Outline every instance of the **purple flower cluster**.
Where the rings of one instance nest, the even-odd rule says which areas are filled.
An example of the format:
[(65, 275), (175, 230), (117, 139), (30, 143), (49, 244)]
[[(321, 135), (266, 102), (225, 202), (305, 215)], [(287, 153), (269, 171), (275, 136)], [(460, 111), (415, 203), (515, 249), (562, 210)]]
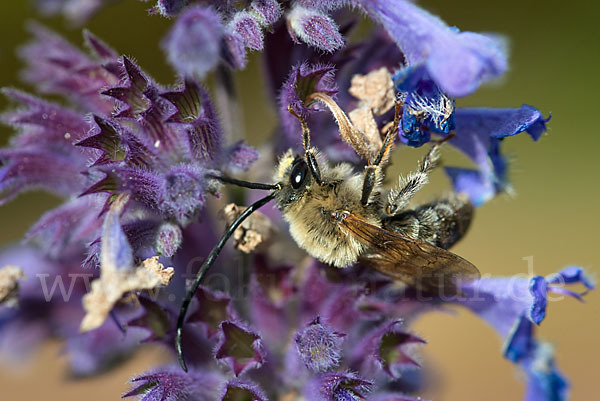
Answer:
[[(243, 142), (229, 143), (220, 114), (200, 80), (215, 70), (228, 72), (246, 67), (248, 50), (263, 52), (270, 97), (279, 114), (279, 125), (264, 154), (299, 148), (302, 136), (299, 125), (288, 109), (305, 118), (316, 133), (312, 143), (332, 160), (359, 164), (353, 150), (340, 137), (336, 122), (312, 96), (317, 92), (334, 98), (342, 109), (360, 111), (349, 119), (364, 122), (364, 137), (373, 144), (381, 143), (378, 130), (374, 135), (367, 128), (393, 122), (393, 100), (402, 105), (396, 145), (418, 147), (442, 139), (472, 159), (474, 168), (445, 167), (456, 191), (466, 193), (477, 207), (510, 187), (507, 162), (499, 150), (503, 139), (525, 132), (535, 141), (544, 133), (548, 119), (532, 106), (504, 109), (459, 107), (460, 99), (503, 73), (508, 66), (502, 43), (494, 36), (461, 31), (406, 0), (250, 1), (158, 0), (149, 11), (175, 20), (162, 45), (167, 58), (182, 79), (170, 88), (159, 85), (130, 58), (119, 54), (88, 31), (83, 31), (89, 55), (38, 24), (29, 27), (34, 39), (19, 51), (25, 64), (24, 79), (41, 94), (62, 96), (66, 107), (8, 87), (2, 92), (19, 106), (0, 117), (17, 132), (7, 147), (0, 150), (0, 205), (27, 191), (41, 188), (65, 199), (62, 205), (44, 214), (26, 235), (27, 243), (0, 253), (0, 266), (18, 265), (26, 272), (18, 291), (18, 309), (0, 305), (0, 356), (18, 356), (49, 336), (63, 337), (74, 374), (90, 375), (109, 368), (146, 342), (158, 342), (175, 355), (177, 309), (185, 293), (186, 278), (196, 273), (198, 257), (205, 258), (221, 231), (208, 199), (232, 196), (214, 176), (245, 173), (260, 155)], [(410, 330), (410, 323), (421, 314), (454, 303), (472, 311), (495, 328), (504, 343), (504, 356), (527, 373), (527, 401), (567, 399), (568, 383), (554, 364), (552, 348), (534, 336), (534, 328), (544, 320), (550, 293), (580, 299), (585, 295), (564, 287), (578, 283), (590, 291), (594, 286), (580, 267), (569, 267), (551, 276), (524, 278), (484, 278), (461, 286), (459, 298), (425, 298), (389, 278), (355, 265), (342, 271), (297, 254), (295, 245), (284, 233), (244, 258), (226, 249), (194, 296), (181, 336), (191, 372), (180, 370), (175, 364), (154, 368), (132, 380), (132, 389), (122, 397), (138, 396), (142, 401), (303, 399), (310, 400), (414, 400), (423, 384), (418, 352), (426, 342)], [(82, 298), (102, 285), (109, 266), (130, 292), (103, 311), (111, 317), (95, 329), (81, 334)], [(135, 285), (152, 273), (139, 266), (154, 257), (175, 268), (175, 277), (165, 289)], [(378, 70), (384, 92), (390, 90), (392, 100), (369, 104), (369, 95), (351, 89)], [(39, 1), (42, 8), (55, 13), (67, 4), (80, 5), (74, 19), (83, 18), (103, 3), (99, 0), (58, 1)], [(358, 9), (375, 22), (370, 34), (359, 41), (348, 40)], [(280, 217), (267, 210), (272, 229), (287, 232)]]

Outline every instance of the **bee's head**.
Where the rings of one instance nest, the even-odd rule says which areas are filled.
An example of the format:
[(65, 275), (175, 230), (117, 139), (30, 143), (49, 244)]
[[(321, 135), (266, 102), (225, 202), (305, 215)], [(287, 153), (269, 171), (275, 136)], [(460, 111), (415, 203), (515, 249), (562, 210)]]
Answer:
[(280, 159), (274, 178), (282, 187), (276, 198), (276, 202), (279, 209), (283, 211), (289, 205), (296, 202), (301, 199), (307, 189), (314, 180), (309, 165), (303, 156), (296, 155), (289, 149)]

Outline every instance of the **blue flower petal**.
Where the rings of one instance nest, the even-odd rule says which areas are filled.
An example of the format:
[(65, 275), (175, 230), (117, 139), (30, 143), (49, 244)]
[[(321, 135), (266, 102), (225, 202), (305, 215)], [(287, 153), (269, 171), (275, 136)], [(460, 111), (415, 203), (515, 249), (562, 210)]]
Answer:
[[(514, 335), (516, 322), (524, 318), (539, 325), (546, 315), (547, 293), (555, 291), (552, 285), (556, 283), (547, 279), (555, 280), (556, 274), (547, 277), (537, 276), (529, 279), (517, 276), (510, 278), (484, 278), (466, 284), (462, 288), (465, 297), (458, 300), (458, 303), (470, 309), (494, 327), (508, 343)], [(568, 284), (574, 284), (578, 282), (589, 282), (583, 273), (576, 273), (575, 276), (579, 276), (578, 280), (571, 280)], [(567, 272), (576, 272), (575, 268), (570, 268)]]
[(578, 266), (569, 266), (554, 274), (546, 277), (546, 282), (553, 284), (558, 284), (562, 283), (567, 284), (579, 283), (583, 284), (586, 288), (590, 290), (595, 288), (595, 285), (591, 279), (585, 275), (584, 269)]
[(528, 375), (528, 381), (526, 390), (525, 401), (565, 401), (568, 397), (569, 384), (567, 380), (558, 369), (554, 362), (552, 347), (548, 344), (544, 343), (537, 344), (537, 345), (530, 362), (525, 364), (525, 369)]
[(528, 319), (524, 317), (520, 317), (516, 322), (504, 345), (504, 356), (509, 360), (513, 362), (517, 362), (530, 352), (535, 345), (533, 338), (533, 323)]
[(452, 182), (454, 190), (459, 193), (466, 193), (471, 201), (476, 206), (480, 206), (496, 195), (497, 191), (492, 181), (486, 177), (483, 173), (477, 170), (454, 167), (445, 167), (445, 172), (450, 178)]
[(545, 318), (546, 312), (547, 300), (548, 284), (544, 278), (540, 276), (532, 278), (529, 283), (529, 290), (533, 297), (533, 302), (531, 308), (529, 312), (529, 317), (534, 323), (539, 324)]
[(497, 193), (501, 192), (509, 186), (507, 174), (507, 162), (500, 151), (500, 139), (516, 135), (522, 132), (527, 132), (534, 140), (538, 140), (540, 136), (546, 129), (545, 125), (548, 120), (544, 118), (540, 111), (528, 105), (524, 105), (519, 108), (467, 108), (457, 109), (454, 114), (455, 130), (455, 137), (451, 139), (450, 143), (471, 158), (479, 168), (479, 175), (464, 169), (455, 169), (447, 170), (455, 185), (456, 191), (463, 191), (469, 194), (474, 204), (480, 205)]
[(443, 93), (423, 68), (407, 67), (395, 73), (393, 77), (395, 87), (405, 95), (402, 119), (399, 132), (400, 139), (404, 144), (415, 147), (419, 147), (431, 140), (431, 132), (442, 134), (447, 134), (455, 128), (454, 114), (455, 102)]
[(468, 32), (461, 32), (454, 28), (448, 26), (440, 19), (410, 2), (402, 0), (354, 0), (375, 20), (383, 25), (404, 53), (409, 66), (424, 66), (431, 77), (444, 92), (454, 97), (465, 96), (475, 91), (481, 83), (502, 75), (507, 67), (506, 57), (498, 40), (489, 36)]

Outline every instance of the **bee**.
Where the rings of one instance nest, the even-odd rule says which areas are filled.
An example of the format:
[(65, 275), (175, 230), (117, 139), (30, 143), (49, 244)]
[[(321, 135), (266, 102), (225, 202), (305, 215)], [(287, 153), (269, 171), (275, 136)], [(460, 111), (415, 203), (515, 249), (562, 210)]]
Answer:
[(305, 120), (290, 108), (287, 109), (298, 119), (302, 129), (303, 155), (296, 155), (290, 150), (281, 156), (274, 175), (275, 184), (252, 183), (222, 176), (209, 176), (222, 182), (248, 188), (270, 190), (270, 194), (250, 206), (234, 220), (201, 267), (182, 305), (177, 325), (176, 347), (181, 365), (187, 371), (181, 348), (181, 332), (189, 303), (203, 276), (213, 263), (228, 239), (250, 214), (273, 199), (288, 224), (291, 235), (298, 245), (316, 259), (339, 268), (347, 267), (358, 262), (428, 294), (449, 296), (459, 294), (457, 282), (478, 279), (480, 273), (475, 266), (461, 257), (447, 250), (465, 235), (473, 216), (473, 206), (466, 196), (454, 193), (437, 201), (408, 209), (409, 202), (428, 181), (428, 174), (438, 165), (441, 143), (433, 144), (416, 171), (401, 180), (398, 188), (388, 191), (381, 186), (399, 123), (401, 103), (396, 103), (394, 122), (388, 130), (380, 148), (373, 151), (362, 133), (355, 129), (344, 112), (327, 94), (317, 92), (310, 95), (308, 101), (320, 101), (328, 107), (337, 121), (341, 136), (368, 165), (359, 173), (348, 163), (332, 165), (310, 143), (310, 130)]

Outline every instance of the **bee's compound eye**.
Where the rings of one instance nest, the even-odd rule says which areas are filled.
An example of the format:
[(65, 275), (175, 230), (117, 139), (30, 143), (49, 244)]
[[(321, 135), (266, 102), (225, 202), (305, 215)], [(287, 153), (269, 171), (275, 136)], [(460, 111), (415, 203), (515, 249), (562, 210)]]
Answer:
[(298, 189), (303, 184), (308, 172), (308, 166), (304, 160), (299, 160), (292, 169), (290, 177), (290, 184), (294, 189)]

